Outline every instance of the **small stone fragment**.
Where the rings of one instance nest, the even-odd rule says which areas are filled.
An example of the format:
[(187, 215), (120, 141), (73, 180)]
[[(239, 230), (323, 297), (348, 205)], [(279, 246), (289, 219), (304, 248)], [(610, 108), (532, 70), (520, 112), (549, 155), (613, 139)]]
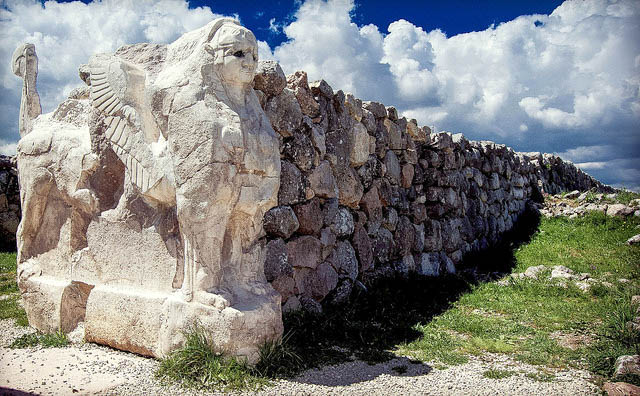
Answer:
[(628, 239), (626, 242), (629, 245), (635, 245), (640, 244), (640, 234), (638, 234)]
[(614, 366), (615, 368), (613, 376), (615, 377), (624, 375), (629, 374), (636, 375), (640, 375), (640, 355), (624, 355), (617, 358)]

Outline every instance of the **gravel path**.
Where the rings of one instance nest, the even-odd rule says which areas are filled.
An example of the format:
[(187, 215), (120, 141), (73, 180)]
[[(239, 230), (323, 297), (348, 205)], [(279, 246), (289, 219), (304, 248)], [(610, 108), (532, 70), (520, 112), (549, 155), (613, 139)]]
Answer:
[[(258, 395), (336, 395), (340, 394), (359, 395), (389, 394), (406, 395), (493, 395), (500, 394), (523, 395), (598, 395), (601, 391), (588, 381), (590, 377), (588, 372), (576, 370), (550, 371), (554, 378), (548, 382), (541, 382), (525, 376), (526, 373), (539, 373), (539, 368), (517, 362), (503, 355), (487, 355), (482, 358), (474, 358), (468, 363), (443, 369), (438, 369), (400, 357), (384, 363), (373, 365), (358, 361), (306, 371), (294, 379), (276, 381), (272, 387), (264, 388)], [(78, 395), (87, 394), (110, 395), (206, 395), (213, 394), (185, 390), (176, 386), (164, 387), (152, 376), (158, 364), (155, 360), (93, 344), (77, 344), (69, 347), (44, 349), (40, 348), (12, 349), (6, 348), (16, 337), (32, 330), (16, 327), (13, 320), (0, 320), (0, 394), (19, 394), (8, 389), (13, 389), (43, 395)], [(509, 370), (514, 375), (501, 379), (489, 379), (482, 375), (488, 369)], [(398, 375), (398, 367), (406, 368), (406, 372)]]

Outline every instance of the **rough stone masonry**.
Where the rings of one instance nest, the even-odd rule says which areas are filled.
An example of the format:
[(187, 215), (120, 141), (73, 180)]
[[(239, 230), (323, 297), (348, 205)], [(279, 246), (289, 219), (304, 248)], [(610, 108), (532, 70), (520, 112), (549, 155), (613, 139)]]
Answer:
[(281, 295), (285, 311), (301, 308), (316, 311), (322, 310), (321, 303), (340, 304), (346, 302), (354, 286), (360, 282), (395, 273), (415, 273), (431, 276), (454, 271), (466, 253), (485, 249), (499, 240), (502, 234), (511, 229), (530, 201), (543, 192), (554, 194), (562, 191), (583, 190), (613, 191), (569, 163), (549, 154), (515, 152), (506, 146), (486, 141), (468, 141), (462, 134), (432, 133), (428, 127), (419, 127), (416, 121), (398, 117), (397, 109), (374, 102), (363, 102), (352, 95), (334, 91), (325, 81), (308, 83), (306, 74), (300, 71), (286, 77), (277, 63), (270, 61), (260, 63), (255, 81), (256, 92), (275, 130), (280, 134), (281, 182), (277, 206), (265, 214), (264, 226), (269, 239), (265, 272), (268, 280)]
[(24, 83), (17, 161), (23, 214), (18, 233), (19, 284), (31, 325), (43, 331), (70, 331), (83, 321), (87, 340), (143, 354), (161, 356), (182, 345), (182, 332), (196, 319), (213, 332), (215, 346), (255, 362), (259, 344), (282, 333), (281, 309), (322, 310), (322, 303), (344, 303), (357, 283), (397, 272), (434, 276), (454, 271), (466, 253), (487, 248), (512, 227), (536, 193), (608, 188), (567, 162), (551, 155), (517, 153), (501, 144), (467, 141), (461, 134), (435, 133), (411, 120), (399, 118), (395, 108), (361, 100), (333, 89), (324, 81), (308, 82), (304, 71), (286, 77), (276, 62), (258, 62), (254, 35), (231, 19), (218, 19), (168, 45), (138, 44), (122, 47), (113, 54), (97, 54), (78, 70), (85, 86), (77, 89), (52, 113), (40, 115), (36, 88), (37, 58), (33, 46), (21, 46), (14, 55), (13, 67)]

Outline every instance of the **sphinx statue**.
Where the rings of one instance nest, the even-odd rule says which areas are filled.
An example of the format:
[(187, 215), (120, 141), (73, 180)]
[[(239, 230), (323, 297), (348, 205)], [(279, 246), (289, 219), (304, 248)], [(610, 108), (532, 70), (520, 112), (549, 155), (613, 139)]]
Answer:
[[(18, 232), (19, 285), (31, 325), (43, 331), (70, 331), (82, 324), (87, 340), (147, 355), (162, 356), (182, 345), (184, 331), (196, 320), (211, 332), (216, 347), (255, 362), (260, 343), (282, 336), (280, 297), (264, 278), (264, 247), (263, 214), (277, 204), (280, 175), (279, 142), (253, 90), (252, 83), (257, 63), (257, 44), (253, 33), (231, 18), (221, 18), (184, 35), (169, 45), (139, 44), (124, 46), (112, 54), (95, 54), (78, 72), (87, 86), (75, 90), (53, 113), (28, 118), (29, 130), (18, 143), (18, 164), (24, 216)], [(29, 89), (23, 92), (23, 108), (33, 107)]]

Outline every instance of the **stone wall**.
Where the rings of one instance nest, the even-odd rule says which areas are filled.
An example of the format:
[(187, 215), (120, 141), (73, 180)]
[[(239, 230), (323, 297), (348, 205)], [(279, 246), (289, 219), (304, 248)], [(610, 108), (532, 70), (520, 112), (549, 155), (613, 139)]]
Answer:
[[(374, 102), (364, 102), (341, 91), (336, 92), (324, 81), (308, 83), (304, 71), (285, 77), (278, 65), (272, 62), (261, 62), (255, 86), (262, 105), (279, 135), (282, 166), (279, 206), (266, 213), (265, 224), (269, 242), (265, 272), (268, 280), (281, 294), (285, 310), (303, 307), (313, 310), (321, 309), (320, 303), (339, 303), (346, 300), (354, 287), (375, 277), (410, 272), (436, 276), (445, 272), (454, 272), (465, 253), (486, 248), (497, 241), (504, 232), (510, 230), (531, 199), (543, 191), (553, 194), (563, 191), (595, 189), (608, 192), (613, 190), (556, 156), (537, 153), (518, 153), (503, 145), (485, 141), (469, 141), (460, 134), (432, 133), (428, 127), (419, 127), (416, 121), (398, 117), (396, 109)], [(14, 159), (2, 156), (0, 160), (0, 239), (4, 250), (15, 250), (15, 235), (20, 215), (17, 175)]]
[(487, 248), (496, 242), (504, 232), (511, 229), (530, 201), (541, 193), (593, 189), (607, 191), (612, 190), (557, 156), (537, 153), (518, 153), (503, 145), (485, 141), (469, 141), (460, 134), (432, 133), (428, 127), (419, 127), (416, 121), (398, 117), (396, 109), (374, 102), (364, 102), (341, 91), (336, 92), (324, 81), (308, 83), (304, 71), (286, 77), (276, 63), (262, 62), (255, 83), (262, 105), (281, 139), (282, 172), (278, 206), (265, 215), (265, 226), (269, 239), (265, 273), (275, 289), (281, 293), (285, 311), (302, 306), (310, 310), (321, 310), (321, 303), (340, 303), (346, 300), (354, 287), (379, 276), (413, 272), (433, 276), (454, 271), (466, 253)]
[(16, 233), (21, 216), (20, 207), (20, 199), (16, 164), (15, 157), (11, 157), (0, 155), (0, 251), (16, 251)]

